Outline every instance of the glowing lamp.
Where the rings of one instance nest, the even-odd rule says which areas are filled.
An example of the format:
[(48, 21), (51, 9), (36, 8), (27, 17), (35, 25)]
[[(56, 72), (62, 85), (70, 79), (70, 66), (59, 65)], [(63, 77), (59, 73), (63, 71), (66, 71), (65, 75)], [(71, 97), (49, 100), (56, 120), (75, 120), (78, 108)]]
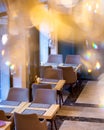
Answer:
[(91, 73), (93, 71), (90, 69), (88, 69), (88, 73)]
[(101, 66), (99, 62), (97, 62), (96, 65), (96, 69), (100, 69)]
[(8, 39), (8, 35), (6, 34), (5, 33), (2, 37), (2, 44), (5, 45), (7, 43)]

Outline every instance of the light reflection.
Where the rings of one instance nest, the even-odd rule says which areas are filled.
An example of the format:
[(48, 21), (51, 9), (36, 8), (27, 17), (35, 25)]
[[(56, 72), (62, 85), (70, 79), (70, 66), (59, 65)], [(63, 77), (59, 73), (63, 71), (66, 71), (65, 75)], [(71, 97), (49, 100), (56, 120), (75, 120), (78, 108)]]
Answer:
[(104, 102), (100, 104), (99, 105), (100, 108), (104, 108)]
[(92, 42), (92, 46), (94, 49), (98, 49), (98, 47), (96, 43)]
[(97, 70), (101, 68), (101, 66), (99, 62), (96, 63), (96, 68)]
[(5, 52), (5, 50), (2, 50), (1, 53), (2, 56), (4, 56)]
[(87, 52), (85, 55), (85, 56), (88, 61), (91, 57), (91, 53), (92, 52), (88, 51)]
[(15, 66), (13, 63), (11, 66), (10, 64), (10, 69), (13, 70), (14, 70)]
[(11, 62), (10, 61), (6, 61), (5, 64), (8, 66), (10, 66)]
[(88, 73), (90, 73), (94, 70), (98, 70), (102, 67), (101, 66), (99, 59), (99, 54), (97, 53), (98, 52), (93, 49), (90, 49), (86, 51), (83, 55), (83, 60), (82, 61), (85, 66), (86, 66)]
[(6, 34), (5, 33), (2, 37), (2, 44), (5, 45), (7, 43), (8, 39), (8, 35)]
[(88, 73), (91, 73), (93, 71), (90, 69), (88, 69)]

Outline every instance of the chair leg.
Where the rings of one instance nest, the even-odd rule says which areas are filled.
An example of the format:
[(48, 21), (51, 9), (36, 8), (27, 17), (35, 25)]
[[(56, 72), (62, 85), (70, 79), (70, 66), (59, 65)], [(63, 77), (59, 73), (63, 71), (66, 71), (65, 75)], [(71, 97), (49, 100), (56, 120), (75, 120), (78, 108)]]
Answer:
[(71, 85), (70, 90), (70, 92), (73, 97), (74, 95), (74, 90), (72, 89), (74, 89)]
[(60, 91), (60, 95), (62, 103), (65, 102), (63, 100), (63, 96), (62, 91)]
[(55, 130), (53, 129), (58, 130), (57, 127), (55, 120), (56, 119), (51, 119), (53, 120), (49, 120), (51, 124), (51, 130)]
[(61, 108), (61, 103), (63, 103), (63, 98), (62, 91), (58, 91), (59, 103), (59, 104)]
[(57, 130), (57, 127), (55, 119), (54, 121), (54, 125), (56, 130)]

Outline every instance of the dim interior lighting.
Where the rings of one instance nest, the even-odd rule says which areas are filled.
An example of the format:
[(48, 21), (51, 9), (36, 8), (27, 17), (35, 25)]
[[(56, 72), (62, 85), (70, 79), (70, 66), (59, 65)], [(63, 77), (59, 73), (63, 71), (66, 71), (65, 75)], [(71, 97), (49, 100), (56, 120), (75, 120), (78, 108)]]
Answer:
[(88, 69), (88, 73), (91, 73), (93, 71), (90, 69)]
[(5, 45), (7, 43), (8, 39), (8, 35), (6, 34), (5, 33), (2, 37), (2, 44)]
[(11, 66), (10, 64), (10, 69), (13, 70), (14, 70), (15, 66), (13, 63)]
[(5, 63), (9, 68), (10, 72), (12, 75), (16, 73), (15, 70), (15, 65), (10, 63), (10, 61), (6, 61)]
[(100, 63), (98, 61), (96, 64), (96, 69), (100, 69), (101, 67)]
[(10, 67), (11, 70), (14, 70), (15, 66), (15, 65), (10, 63), (10, 61), (6, 61), (6, 63), (5, 64)]
[(11, 62), (10, 64), (10, 61), (7, 61), (4, 63), (8, 66), (10, 66)]

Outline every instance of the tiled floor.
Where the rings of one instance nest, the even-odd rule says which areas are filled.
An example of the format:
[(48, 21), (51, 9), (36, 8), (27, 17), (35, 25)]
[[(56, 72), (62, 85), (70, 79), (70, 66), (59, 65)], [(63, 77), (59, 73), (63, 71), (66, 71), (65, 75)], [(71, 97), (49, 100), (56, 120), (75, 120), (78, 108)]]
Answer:
[(104, 130), (104, 74), (102, 74), (98, 79), (98, 81), (88, 81), (84, 88), (81, 92), (76, 101), (72, 103), (66, 104), (68, 105), (63, 105), (57, 114), (62, 120), (62, 124), (59, 130), (92, 130)]
[(104, 124), (102, 123), (89, 122), (75, 121), (64, 121), (62, 127), (61, 125), (60, 130), (104, 130)]

